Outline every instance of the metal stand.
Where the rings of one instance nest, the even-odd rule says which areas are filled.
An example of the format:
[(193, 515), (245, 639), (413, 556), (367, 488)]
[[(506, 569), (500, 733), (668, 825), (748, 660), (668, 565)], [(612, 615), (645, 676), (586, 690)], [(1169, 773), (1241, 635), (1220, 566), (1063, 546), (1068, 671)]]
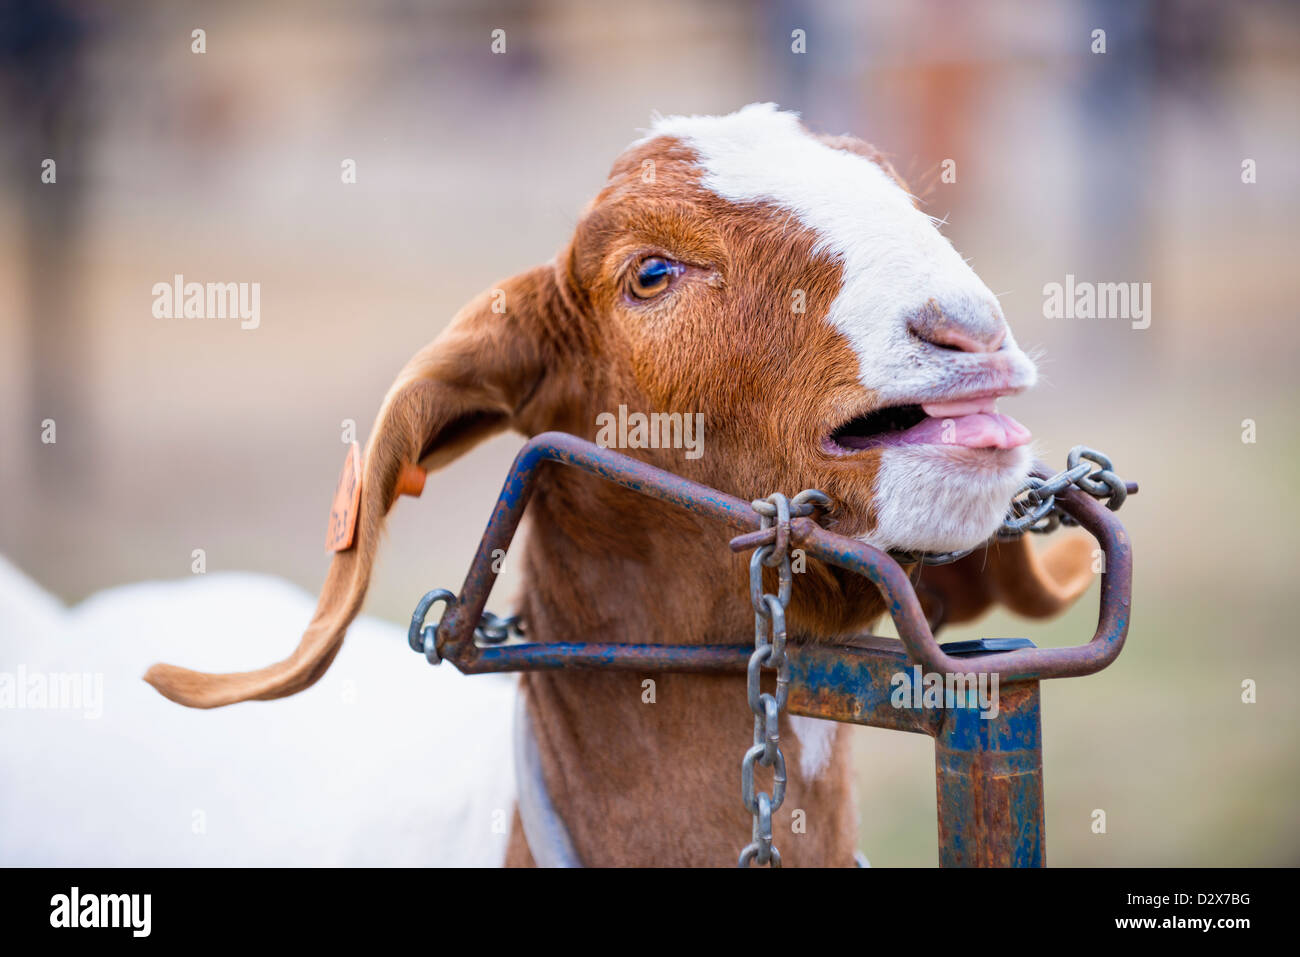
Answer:
[[(817, 559), (867, 577), (879, 589), (902, 640), (865, 636), (838, 644), (788, 644), (790, 713), (929, 735), (935, 739), (939, 858), (942, 866), (1043, 866), (1045, 853), (1039, 681), (1090, 674), (1107, 667), (1121, 652), (1129, 624), (1132, 557), (1126, 532), (1112, 512), (1074, 488), (1057, 496), (1063, 510), (1097, 539), (1105, 555), (1098, 626), (1090, 642), (1075, 647), (1038, 649), (1027, 642), (995, 641), (973, 649), (968, 642), (938, 645), (904, 569), (890, 556), (866, 544), (830, 533), (806, 517), (789, 523), (789, 540)], [(744, 674), (752, 648), (749, 644), (694, 646), (605, 643), (539, 643), (480, 645), (473, 639), (495, 577), (491, 572), (492, 553), (509, 546), (535, 482), (538, 467), (549, 461), (580, 468), (629, 489), (715, 519), (744, 533), (732, 542), (734, 548), (751, 548), (774, 539), (776, 529), (760, 529), (759, 516), (748, 503), (564, 433), (544, 433), (527, 442), (514, 463), (458, 598), (448, 591), (428, 592), (415, 611), (408, 636), (412, 648), (436, 663), (445, 657), (464, 673), (583, 668)], [(940, 708), (898, 706), (892, 699), (897, 675), (913, 671), (998, 682), (998, 714), (986, 717), (971, 695)], [(440, 623), (426, 625), (423, 620), (432, 603), (448, 604)]]

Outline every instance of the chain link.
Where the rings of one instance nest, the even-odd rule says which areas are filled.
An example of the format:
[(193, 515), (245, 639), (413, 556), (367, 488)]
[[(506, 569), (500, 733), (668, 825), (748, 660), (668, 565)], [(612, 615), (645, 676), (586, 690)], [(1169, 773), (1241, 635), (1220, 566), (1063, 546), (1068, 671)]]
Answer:
[[(1109, 510), (1118, 510), (1127, 498), (1127, 484), (1115, 474), (1110, 458), (1102, 453), (1081, 445), (1070, 450), (1067, 459), (1067, 468), (1047, 479), (1030, 476), (1013, 498), (1002, 524), (991, 541), (1012, 541), (1027, 532), (1038, 534), (1050, 533), (1062, 525), (1072, 526), (1078, 523), (1056, 502), (1056, 497), (1073, 486), (1098, 499), (1104, 499)], [(942, 565), (956, 561), (973, 553), (975, 548), (950, 552), (930, 553), (911, 551), (891, 551), (889, 555), (902, 564)], [(1098, 466), (1094, 471), (1089, 463)]]
[(475, 638), (482, 643), (490, 645), (502, 644), (512, 638), (523, 639), (526, 634), (525, 628), (520, 615), (499, 616), (485, 610), (474, 633)]

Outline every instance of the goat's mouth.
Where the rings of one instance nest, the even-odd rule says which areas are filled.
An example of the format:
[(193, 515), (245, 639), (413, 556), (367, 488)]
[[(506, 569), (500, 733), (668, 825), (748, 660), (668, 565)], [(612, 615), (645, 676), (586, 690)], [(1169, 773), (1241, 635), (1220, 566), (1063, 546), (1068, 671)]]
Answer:
[(1031, 438), (1030, 432), (1015, 419), (996, 412), (997, 395), (972, 398), (887, 406), (854, 417), (834, 428), (823, 440), (824, 449), (834, 455), (845, 455), (885, 447), (911, 445), (929, 445), (971, 449), (1011, 449), (1027, 444)]

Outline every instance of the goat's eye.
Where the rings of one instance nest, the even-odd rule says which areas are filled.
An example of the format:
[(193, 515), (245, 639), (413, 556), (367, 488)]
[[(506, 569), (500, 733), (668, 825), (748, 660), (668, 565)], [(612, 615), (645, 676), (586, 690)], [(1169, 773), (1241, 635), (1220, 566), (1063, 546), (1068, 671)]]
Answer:
[(639, 299), (649, 299), (665, 291), (671, 284), (673, 280), (681, 271), (681, 265), (664, 258), (655, 256), (647, 258), (640, 262), (631, 277), (630, 288), (632, 295)]

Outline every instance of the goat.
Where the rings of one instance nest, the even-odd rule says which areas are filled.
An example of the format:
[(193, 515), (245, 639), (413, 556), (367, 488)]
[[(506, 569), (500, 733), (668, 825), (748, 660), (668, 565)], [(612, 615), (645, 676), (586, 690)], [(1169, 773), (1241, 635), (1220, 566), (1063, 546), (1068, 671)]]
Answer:
[[(702, 455), (645, 446), (629, 454), (745, 499), (815, 487), (831, 496), (830, 528), (882, 548), (938, 551), (971, 548), (989, 539), (1031, 467), (1027, 429), (994, 409), (996, 399), (1033, 386), (1036, 366), (1016, 344), (995, 297), (917, 205), (885, 158), (861, 139), (811, 134), (790, 112), (756, 103), (729, 115), (664, 117), (623, 153), (558, 256), (476, 297), (401, 371), (382, 404), (365, 453), (355, 543), (334, 557), (313, 618), (295, 652), (275, 666), (216, 676), (159, 664), (144, 676), (160, 693), (186, 706), (206, 708), (291, 695), (312, 685), (330, 665), (363, 601), (383, 524), (406, 471), (439, 469), (487, 437), (510, 428), (528, 436), (554, 429), (594, 439), (600, 419), (622, 408), (704, 416)], [(751, 823), (738, 797), (734, 769), (752, 734), (742, 676), (657, 674), (656, 704), (644, 703), (640, 674), (536, 671), (520, 679), (547, 786), (582, 861), (589, 865), (715, 865), (731, 862)], [(719, 530), (702, 519), (567, 468), (542, 474), (530, 506), (531, 531), (521, 556), (527, 584), (518, 608), (534, 641), (745, 642), (752, 623), (745, 557), (727, 554)], [(1045, 617), (1066, 608), (1091, 582), (1088, 546), (1068, 537), (1040, 557), (1025, 541), (1002, 543), (921, 575), (928, 602), (941, 602), (948, 622), (970, 620), (998, 600), (1017, 613)], [(851, 866), (857, 838), (847, 737), (836, 723), (793, 718), (787, 799), (773, 821), (787, 864)], [(869, 582), (812, 561), (798, 580), (788, 615), (792, 635), (810, 640), (862, 631), (882, 616), (884, 603)], [(505, 858), (514, 866), (534, 863), (516, 814)], [(792, 810), (804, 811), (804, 829), (792, 836)]]
[[(0, 782), (0, 866), (499, 866), (505, 853), (509, 810), (516, 791), (509, 744), (517, 688), (507, 675), (467, 677), (451, 669), (410, 668), (404, 627), (361, 615), (333, 673), (316, 690), (270, 709), (230, 708), (220, 713), (180, 711), (138, 680), (145, 664), (184, 645), (186, 655), (211, 662), (251, 657), (309, 617), (316, 597), (281, 579), (244, 572), (222, 572), (114, 586), (67, 608), (0, 555)], [(419, 727), (419, 734), (393, 734), (399, 726)], [(429, 796), (437, 794), (436, 813), (430, 813)]]

